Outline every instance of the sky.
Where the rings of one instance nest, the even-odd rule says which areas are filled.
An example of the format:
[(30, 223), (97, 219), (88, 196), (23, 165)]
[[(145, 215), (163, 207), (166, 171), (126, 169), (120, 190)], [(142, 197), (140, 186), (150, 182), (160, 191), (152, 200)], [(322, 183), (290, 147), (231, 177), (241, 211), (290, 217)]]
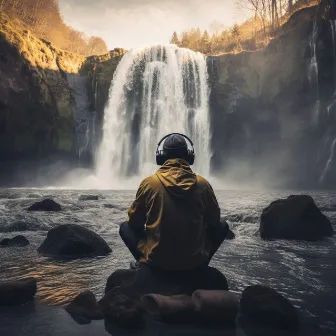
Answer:
[(87, 34), (102, 37), (106, 42), (109, 49), (120, 47), (127, 49), (136, 48), (148, 45), (168, 43), (174, 31), (181, 32), (193, 27), (211, 30), (215, 26), (226, 28), (243, 21), (251, 14), (238, 7), (235, 0), (60, 0), (60, 6), (63, 17), (66, 23), (74, 28)]

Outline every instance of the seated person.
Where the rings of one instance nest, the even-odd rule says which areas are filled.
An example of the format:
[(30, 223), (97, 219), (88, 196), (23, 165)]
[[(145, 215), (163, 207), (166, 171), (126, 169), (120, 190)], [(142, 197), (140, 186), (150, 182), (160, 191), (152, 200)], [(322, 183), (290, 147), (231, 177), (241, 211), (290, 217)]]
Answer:
[[(220, 209), (213, 190), (208, 181), (202, 177), (195, 174), (190, 167), (194, 161), (194, 150), (189, 150), (185, 138), (193, 145), (189, 138), (177, 133), (174, 133), (163, 138), (159, 144), (157, 152), (157, 163), (161, 166), (155, 174), (143, 180), (137, 192), (136, 197), (128, 212), (128, 220), (120, 226), (120, 236), (136, 260), (149, 266), (164, 271), (191, 271), (208, 265), (211, 259), (224, 240), (228, 231), (228, 225), (220, 222)], [(158, 149), (165, 139), (162, 152)]]

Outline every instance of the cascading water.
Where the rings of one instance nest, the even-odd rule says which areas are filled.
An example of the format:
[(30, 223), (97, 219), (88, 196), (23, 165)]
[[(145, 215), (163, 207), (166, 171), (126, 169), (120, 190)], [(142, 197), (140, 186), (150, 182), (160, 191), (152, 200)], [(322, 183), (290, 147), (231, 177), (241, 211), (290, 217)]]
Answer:
[(113, 81), (110, 93), (109, 104), (105, 111), (105, 117), (103, 131), (103, 137), (97, 160), (97, 178), (105, 183), (112, 183), (119, 178), (134, 176), (145, 176), (155, 172), (155, 152), (157, 144), (161, 137), (172, 132), (179, 132), (190, 136), (194, 142), (197, 157), (194, 168), (197, 173), (207, 176), (209, 172), (210, 162), (210, 124), (208, 104), (208, 77), (205, 57), (201, 54), (172, 45), (160, 45), (137, 50), (132, 50), (125, 54), (118, 66)]
[(320, 113), (320, 98), (318, 81), (319, 79), (319, 74), (317, 58), (316, 47), (318, 30), (317, 27), (317, 22), (315, 21), (313, 29), (313, 32), (311, 40), (310, 39), (311, 58), (309, 69), (309, 75), (308, 73), (310, 83), (315, 91), (316, 99), (315, 108), (314, 110), (313, 121), (316, 126), (318, 125)]

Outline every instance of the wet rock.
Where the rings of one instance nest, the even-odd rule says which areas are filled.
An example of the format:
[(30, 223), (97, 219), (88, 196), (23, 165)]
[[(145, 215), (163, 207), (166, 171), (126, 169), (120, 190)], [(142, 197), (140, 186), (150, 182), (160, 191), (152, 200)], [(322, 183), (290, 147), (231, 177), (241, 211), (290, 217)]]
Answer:
[(36, 279), (32, 278), (25, 279), (14, 281), (4, 282), (0, 282), (0, 306), (13, 305), (19, 305), (24, 304), (34, 299), (37, 289), (37, 284)]
[(0, 243), (0, 246), (4, 247), (8, 246), (11, 239), (7, 238), (3, 239)]
[(263, 210), (260, 221), (260, 236), (264, 239), (291, 239), (313, 241), (319, 240), (323, 238), (332, 236), (334, 232), (331, 224), (329, 220), (319, 209), (312, 198), (307, 195), (295, 195), (271, 203), (268, 207)]
[(94, 232), (79, 225), (73, 224), (66, 224), (52, 229), (48, 232), (47, 237), (38, 249), (40, 253), (51, 256), (68, 257), (104, 256), (109, 254), (111, 250), (106, 241)]
[(44, 199), (43, 201), (37, 202), (30, 206), (27, 210), (30, 211), (61, 211), (63, 210), (60, 204), (51, 199)]
[(225, 239), (230, 240), (236, 239), (235, 238), (235, 234), (230, 228), (228, 231)]
[(115, 205), (111, 204), (104, 204), (103, 206), (106, 208), (110, 209), (114, 209), (117, 207)]
[(35, 223), (22, 221), (18, 221), (13, 223), (12, 223), (7, 226), (2, 228), (2, 232), (11, 232), (30, 231), (37, 231), (41, 230), (41, 224), (39, 223)]
[(104, 316), (106, 320), (114, 321), (118, 325), (128, 328), (138, 328), (143, 325), (142, 310), (139, 303), (137, 298), (130, 294), (120, 287), (116, 287), (108, 292), (99, 302), (99, 304), (103, 312)]
[(221, 217), (221, 223), (225, 225), (226, 227), (227, 225), (227, 232), (225, 240), (226, 239), (231, 240), (235, 238), (235, 235), (229, 227), (229, 225), (224, 217)]
[(239, 309), (239, 302), (236, 295), (228, 291), (210, 290), (198, 290), (193, 293), (192, 298), (195, 305), (195, 309), (198, 313), (198, 317), (203, 323), (230, 324), (235, 324)]
[(28, 240), (28, 239), (21, 235), (20, 235), (11, 239), (7, 238), (3, 239), (0, 243), (0, 246), (7, 247), (22, 247), (26, 246), (30, 244)]
[(80, 201), (95, 201), (99, 200), (99, 196), (97, 195), (80, 195), (78, 199)]
[(260, 324), (281, 329), (296, 329), (299, 324), (299, 319), (298, 314), (294, 306), (285, 298), (274, 290), (264, 286), (257, 285), (255, 286), (250, 286), (243, 291), (241, 301), (240, 300), (242, 314), (254, 321)]
[(145, 311), (155, 319), (163, 321), (169, 323), (185, 323), (192, 322), (196, 319), (195, 308), (195, 304), (191, 297), (187, 295), (180, 295), (166, 296), (155, 294), (150, 294), (142, 297), (141, 302), (142, 309)]
[(21, 235), (20, 235), (11, 239), (9, 243), (9, 246), (21, 247), (26, 246), (30, 244), (27, 238)]
[(94, 294), (90, 291), (85, 291), (77, 296), (66, 308), (66, 311), (77, 321), (82, 321), (85, 325), (84, 321), (87, 320), (89, 321), (94, 320), (98, 320), (103, 319), (103, 314), (97, 301)]
[(213, 290), (228, 290), (228, 284), (224, 275), (216, 269), (211, 267), (203, 267), (199, 269), (190, 271), (171, 272), (155, 269), (143, 264), (142, 263), (132, 283), (134, 290), (140, 297), (147, 294), (157, 294), (170, 296), (173, 295), (183, 295), (181, 294), (191, 295), (196, 289)]
[(109, 276), (105, 289), (105, 294), (107, 293), (111, 290), (115, 288), (120, 286), (124, 286), (134, 281), (137, 271), (132, 269), (121, 269), (114, 272)]

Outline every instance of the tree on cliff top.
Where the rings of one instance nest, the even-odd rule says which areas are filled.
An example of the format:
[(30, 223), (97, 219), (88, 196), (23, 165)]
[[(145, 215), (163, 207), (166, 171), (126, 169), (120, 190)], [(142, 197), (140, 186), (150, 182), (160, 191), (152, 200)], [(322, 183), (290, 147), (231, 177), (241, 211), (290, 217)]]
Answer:
[[(238, 6), (246, 10), (247, 9), (253, 13), (252, 17), (239, 25), (235, 24), (231, 29), (217, 30), (210, 36), (206, 30), (202, 32), (199, 28), (195, 28), (182, 32), (179, 46), (202, 52), (205, 54), (218, 54), (228, 52), (239, 52), (243, 50), (254, 50), (265, 47), (271, 39), (277, 36), (283, 23), (285, 23), (293, 12), (301, 8), (317, 4), (320, 1), (335, 1), (333, 0), (236, 0)], [(223, 28), (218, 22), (215, 26)], [(178, 35), (174, 32), (173, 37)]]
[(13, 18), (18, 19), (29, 29), (39, 37), (54, 43), (57, 47), (65, 50), (78, 53), (86, 56), (88, 55), (108, 53), (108, 50), (106, 44), (100, 37), (89, 37), (84, 34), (73, 29), (65, 24), (61, 15), (59, 7), (58, 0), (0, 0), (0, 13), (3, 12)]

